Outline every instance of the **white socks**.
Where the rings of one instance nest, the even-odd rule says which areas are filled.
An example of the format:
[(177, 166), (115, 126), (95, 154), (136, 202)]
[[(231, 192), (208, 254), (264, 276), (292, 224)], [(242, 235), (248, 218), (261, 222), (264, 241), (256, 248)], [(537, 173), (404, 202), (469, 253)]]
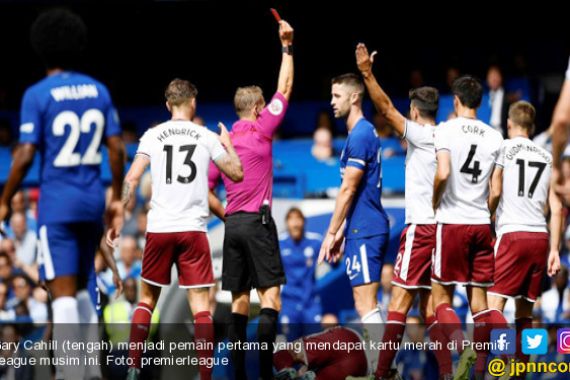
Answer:
[(62, 344), (66, 340), (73, 342), (96, 342), (100, 341), (98, 325), (98, 318), (94, 307), (87, 290), (82, 290), (77, 293), (77, 297), (59, 297), (52, 302), (53, 316), (53, 339), (59, 343), (54, 353), (56, 358), (70, 358), (75, 357), (79, 358), (80, 365), (70, 365), (56, 366), (56, 378), (68, 380), (101, 378), (101, 371), (99, 365), (85, 365), (87, 358), (87, 363), (93, 363), (99, 355), (98, 350), (91, 353), (80, 351), (67, 354), (63, 352)]
[[(68, 355), (63, 350), (63, 342), (67, 340), (74, 342), (80, 341), (81, 337), (79, 322), (78, 303), (76, 298), (72, 297), (59, 297), (52, 302), (53, 316), (53, 340), (58, 342), (57, 349), (53, 351), (55, 358), (65, 363), (72, 357), (77, 357), (77, 355)], [(80, 355), (80, 365), (61, 365), (56, 366), (56, 379), (62, 378), (66, 380), (79, 379), (83, 379), (85, 368), (81, 362), (82, 359)]]
[(369, 342), (377, 343), (382, 341), (384, 326), (383, 320), (379, 309), (375, 308), (360, 318), (363, 325), (364, 340), (365, 340), (367, 349), (365, 351), (369, 365), (372, 374), (376, 369), (378, 358), (378, 351), (370, 349), (370, 345)]
[[(88, 291), (84, 289), (77, 293), (77, 298), (79, 317), (81, 325), (81, 339), (85, 342), (96, 342), (100, 341), (98, 318), (96, 311)], [(85, 370), (85, 379), (101, 378), (102, 374), (99, 365), (88, 364), (91, 363), (95, 363), (100, 353), (97, 349), (90, 353), (85, 351), (85, 355), (87, 358), (87, 364)]]

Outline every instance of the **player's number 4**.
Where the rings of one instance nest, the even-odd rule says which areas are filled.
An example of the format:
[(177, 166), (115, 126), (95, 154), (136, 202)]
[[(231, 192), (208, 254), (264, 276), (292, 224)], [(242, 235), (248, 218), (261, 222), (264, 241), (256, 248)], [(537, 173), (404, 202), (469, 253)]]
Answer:
[[(69, 134), (54, 162), (54, 167), (71, 167), (81, 165), (97, 165), (101, 163), (102, 159), (99, 149), (105, 124), (105, 118), (101, 111), (97, 109), (89, 109), (80, 118), (75, 112), (69, 111), (64, 111), (58, 114), (54, 120), (52, 125), (52, 129), (54, 136), (65, 136), (66, 126), (69, 126), (70, 130)], [(75, 151), (82, 133), (90, 133), (92, 124), (95, 126), (95, 131), (88, 147), (83, 156)]]

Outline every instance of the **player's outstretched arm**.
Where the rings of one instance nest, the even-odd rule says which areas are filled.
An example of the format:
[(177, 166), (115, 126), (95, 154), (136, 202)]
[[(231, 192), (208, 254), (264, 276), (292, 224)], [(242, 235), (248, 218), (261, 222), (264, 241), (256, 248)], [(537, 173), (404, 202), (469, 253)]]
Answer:
[(4, 187), (0, 203), (0, 221), (4, 221), (7, 217), (9, 213), (11, 200), (12, 198), (19, 188), (33, 162), (36, 149), (35, 145), (29, 143), (19, 144), (14, 153), (12, 165), (8, 179)]
[(405, 132), (405, 118), (394, 106), (391, 100), (378, 83), (372, 71), (372, 67), (376, 53), (369, 54), (365, 44), (359, 43), (357, 46), (355, 54), (357, 66), (363, 77), (368, 92), (375, 107), (387, 120), (389, 125), (401, 136), (403, 136)]
[(227, 129), (221, 121), (218, 125), (220, 129), (220, 141), (226, 149), (227, 154), (223, 155), (214, 161), (217, 167), (234, 182), (241, 182), (243, 179), (243, 170), (241, 162), (234, 148)]
[(499, 203), (502, 192), (503, 184), (503, 170), (501, 166), (496, 165), (493, 172), (490, 184), (490, 189), (489, 196), (488, 205), (491, 215), (495, 213)]
[[(150, 163), (149, 157), (144, 154), (135, 154), (135, 157), (129, 170), (124, 179), (122, 188), (121, 207), (123, 211), (134, 194), (142, 176)], [(122, 224), (120, 223), (112, 222), (107, 233), (106, 243), (111, 247), (115, 247), (115, 241), (120, 235)], [(116, 216), (122, 220), (123, 220), (123, 215)]]
[(436, 153), (437, 161), (437, 165), (436, 172), (434, 180), (434, 191), (432, 205), (433, 209), (436, 211), (440, 203), (443, 196), (450, 173), (451, 167), (450, 155), (449, 151), (445, 150), (441, 150)]
[(362, 178), (364, 171), (355, 167), (347, 166), (345, 170), (342, 183), (336, 200), (334, 212), (326, 235), (321, 246), (318, 261), (320, 263), (324, 260), (336, 262), (340, 258), (343, 239), (343, 230), (341, 229), (351, 206), (355, 195)]
[(564, 221), (563, 204), (559, 195), (555, 193), (554, 189), (551, 187), (549, 191), (549, 205), (551, 214), (550, 221), (550, 252), (548, 262), (547, 272), (549, 276), (553, 276), (557, 274), (560, 269), (560, 263), (559, 252), (562, 233), (564, 226)]
[[(563, 85), (560, 96), (554, 111), (551, 128), (552, 130), (552, 145), (553, 163), (555, 171), (559, 172), (560, 168), (562, 154), (568, 142), (570, 123), (570, 61), (566, 75), (566, 79)], [(561, 178), (556, 176), (556, 180)]]
[(279, 36), (283, 50), (282, 59), (278, 80), (277, 91), (283, 95), (289, 101), (292, 92), (294, 76), (294, 65), (292, 52), (293, 36), (294, 31), (290, 24), (283, 20), (279, 21)]

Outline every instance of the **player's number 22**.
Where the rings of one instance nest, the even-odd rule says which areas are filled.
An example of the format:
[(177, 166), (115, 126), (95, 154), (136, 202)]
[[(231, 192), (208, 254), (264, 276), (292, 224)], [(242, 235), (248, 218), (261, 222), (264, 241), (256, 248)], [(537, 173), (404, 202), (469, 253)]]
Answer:
[[(52, 125), (53, 136), (65, 136), (66, 126), (69, 126), (70, 130), (69, 134), (54, 162), (54, 167), (71, 167), (81, 165), (97, 165), (101, 163), (102, 159), (99, 149), (105, 124), (105, 118), (101, 111), (97, 109), (88, 109), (80, 118), (75, 112), (69, 111), (64, 111), (58, 114), (55, 118)], [(80, 153), (75, 152), (81, 133), (90, 133), (92, 124), (95, 126), (95, 131), (88, 147), (82, 157)]]

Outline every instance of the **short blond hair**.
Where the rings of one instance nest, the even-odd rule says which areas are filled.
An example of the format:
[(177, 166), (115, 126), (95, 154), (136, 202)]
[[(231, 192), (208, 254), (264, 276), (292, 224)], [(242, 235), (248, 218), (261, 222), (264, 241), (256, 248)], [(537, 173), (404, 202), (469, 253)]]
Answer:
[(179, 106), (185, 102), (192, 99), (196, 98), (198, 92), (195, 86), (191, 82), (182, 79), (176, 78), (170, 82), (165, 91), (165, 98), (170, 106)]
[(534, 132), (536, 112), (534, 106), (530, 103), (526, 101), (517, 101), (510, 106), (508, 116), (512, 123), (528, 131), (529, 135)]
[(256, 106), (264, 101), (263, 97), (263, 93), (262, 89), (258, 86), (248, 86), (246, 87), (239, 87), (236, 91), (234, 98), (234, 104), (236, 112), (240, 117), (245, 116), (249, 112)]

